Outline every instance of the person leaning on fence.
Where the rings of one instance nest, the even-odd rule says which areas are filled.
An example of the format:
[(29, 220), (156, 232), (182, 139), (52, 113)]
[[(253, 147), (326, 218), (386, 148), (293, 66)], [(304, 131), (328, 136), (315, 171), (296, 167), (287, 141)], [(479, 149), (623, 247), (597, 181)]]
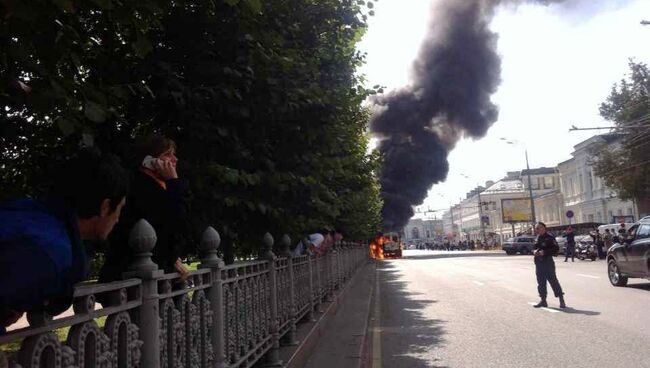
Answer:
[(296, 246), (293, 251), (293, 256), (301, 256), (307, 254), (315, 254), (317, 247), (319, 247), (324, 240), (323, 234), (317, 233), (313, 233), (308, 236), (307, 239), (300, 241)]
[(102, 155), (96, 151), (84, 150), (68, 161), (58, 173), (50, 193), (43, 200), (19, 199), (0, 205), (0, 295), (0, 333), (4, 332), (4, 328), (16, 322), (24, 312), (46, 312), (51, 315), (62, 313), (71, 305), (75, 284), (86, 279), (88, 275), (87, 256), (81, 240), (104, 240), (118, 221), (128, 190), (128, 175), (114, 156)]
[(191, 233), (189, 229), (189, 210), (190, 194), (188, 181), (179, 178), (176, 169), (177, 160), (175, 143), (170, 139), (157, 134), (144, 138), (138, 145), (136, 159), (139, 164), (133, 176), (131, 188), (123, 214), (122, 219), (109, 239), (110, 245), (105, 262), (100, 272), (99, 282), (108, 282), (122, 279), (122, 274), (127, 271), (135, 255), (128, 243), (129, 234), (135, 223), (141, 219), (148, 221), (156, 231), (157, 241), (153, 250), (152, 260), (166, 273), (178, 272), (184, 281), (190, 274), (180, 258), (188, 253), (189, 249), (185, 245)]
[(324, 254), (333, 248), (334, 245), (343, 239), (342, 233), (340, 231), (336, 230), (323, 229), (320, 233), (324, 239), (322, 243), (316, 247), (316, 252), (320, 254)]

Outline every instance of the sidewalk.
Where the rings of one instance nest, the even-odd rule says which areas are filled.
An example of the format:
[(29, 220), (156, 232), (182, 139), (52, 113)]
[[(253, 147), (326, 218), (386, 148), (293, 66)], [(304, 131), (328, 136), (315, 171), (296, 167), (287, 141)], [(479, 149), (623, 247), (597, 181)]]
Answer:
[(360, 367), (367, 362), (367, 349), (364, 348), (371, 300), (376, 275), (375, 270), (375, 262), (366, 265), (359, 272), (345, 291), (339, 302), (338, 308), (328, 323), (326, 328), (314, 349), (305, 366), (307, 368), (349, 367), (354, 368)]

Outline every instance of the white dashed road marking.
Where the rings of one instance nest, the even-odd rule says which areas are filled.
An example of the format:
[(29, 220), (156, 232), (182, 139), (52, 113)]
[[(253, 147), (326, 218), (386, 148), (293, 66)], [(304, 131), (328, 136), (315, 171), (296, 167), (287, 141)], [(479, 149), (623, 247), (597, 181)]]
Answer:
[[(558, 313), (561, 311), (545, 307), (542, 307), (538, 309), (540, 309), (544, 310), (548, 312), (554, 313)], [(537, 302), (528, 302), (529, 305), (533, 306), (537, 304)]]
[(481, 286), (485, 285), (485, 284), (479, 281), (474, 280), (473, 283), (475, 283), (477, 285)]
[(599, 278), (601, 277), (592, 275), (584, 274), (577, 274), (577, 276), (586, 277), (586, 278), (601, 279)]

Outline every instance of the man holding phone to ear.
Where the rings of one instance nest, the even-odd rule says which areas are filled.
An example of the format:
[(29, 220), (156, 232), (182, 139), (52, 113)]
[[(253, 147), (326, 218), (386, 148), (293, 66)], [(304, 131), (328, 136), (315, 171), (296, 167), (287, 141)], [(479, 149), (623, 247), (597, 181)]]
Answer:
[(159, 135), (152, 135), (142, 140), (138, 145), (136, 160), (138, 167), (133, 176), (130, 193), (120, 222), (109, 240), (111, 244), (108, 251), (106, 261), (100, 273), (100, 282), (107, 282), (121, 279), (124, 272), (126, 272), (133, 259), (134, 254), (128, 245), (128, 235), (133, 225), (140, 219), (144, 218), (154, 227), (157, 237), (157, 242), (153, 251), (152, 261), (167, 273), (179, 272), (182, 282), (190, 275), (187, 268), (180, 259), (190, 251), (186, 245), (189, 234), (189, 212), (190, 194), (188, 182), (178, 177), (177, 170), (176, 144), (170, 139)]

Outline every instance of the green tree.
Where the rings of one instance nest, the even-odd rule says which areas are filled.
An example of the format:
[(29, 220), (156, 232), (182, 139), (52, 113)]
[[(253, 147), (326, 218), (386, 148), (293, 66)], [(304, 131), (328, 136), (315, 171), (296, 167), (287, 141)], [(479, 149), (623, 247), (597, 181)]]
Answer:
[[(631, 60), (629, 64), (630, 70), (629, 75), (614, 86), (606, 101), (601, 104), (600, 110), (601, 116), (615, 124), (620, 138), (618, 144), (612, 147), (597, 147), (594, 151), (595, 174), (603, 178), (608, 186), (616, 191), (623, 200), (634, 200), (643, 205), (650, 196), (650, 71), (645, 63), (638, 63)], [(648, 212), (644, 209), (640, 208), (641, 212)]]
[[(323, 226), (342, 227), (354, 238), (368, 237), (377, 229), (381, 205), (376, 174), (378, 162), (376, 156), (367, 154), (368, 111), (361, 105), (372, 89), (366, 89), (356, 71), (364, 57), (354, 49), (365, 29), (372, 2), (329, 0), (283, 0), (264, 2), (257, 0), (199, 0), (119, 2), (107, 0), (77, 2), (62, 0), (5, 1), (1, 21), (3, 79), (0, 94), (8, 123), (2, 125), (2, 184), (13, 190), (2, 195), (37, 194), (47, 182), (47, 167), (78, 147), (80, 142), (120, 154), (128, 164), (129, 149), (135, 137), (157, 130), (178, 141), (182, 174), (189, 178), (194, 192), (193, 215), (197, 232), (208, 224), (217, 226), (228, 244), (237, 244), (236, 251), (242, 255), (256, 253), (263, 232), (290, 233), (295, 240)], [(231, 259), (234, 248), (227, 249)]]

